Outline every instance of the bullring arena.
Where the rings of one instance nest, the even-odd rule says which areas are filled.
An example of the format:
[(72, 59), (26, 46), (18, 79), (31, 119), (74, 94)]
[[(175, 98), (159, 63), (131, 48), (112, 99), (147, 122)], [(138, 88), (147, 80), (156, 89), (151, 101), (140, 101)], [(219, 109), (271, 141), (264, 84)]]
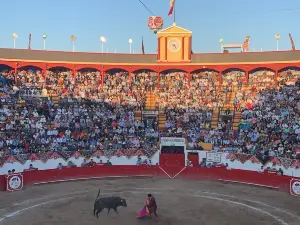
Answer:
[[(299, 198), (300, 194), (300, 135), (299, 106), (300, 51), (253, 52), (196, 54), (192, 52), (192, 32), (175, 24), (157, 33), (157, 54), (121, 54), (48, 51), (0, 48), (0, 191), (0, 225), (15, 225), (66, 224), (79, 225), (102, 224), (162, 224), (251, 225), (255, 224), (294, 225), (300, 224)], [(126, 200), (128, 207), (118, 207), (119, 216), (112, 209), (108, 216), (106, 209), (101, 212), (98, 220), (93, 214), (93, 204), (100, 188), (102, 197), (119, 196)], [(146, 216), (140, 220), (135, 218), (145, 204), (148, 193), (152, 193), (157, 200), (159, 220)]]
[[(259, 187), (223, 183), (215, 181), (201, 180), (182, 180), (188, 177), (189, 172), (182, 175), (181, 179), (171, 179), (163, 177), (164, 173), (156, 169), (142, 168), (140, 172), (145, 173), (145, 177), (125, 178), (108, 178), (89, 180), (75, 181), (47, 184), (51, 179), (44, 183), (34, 186), (29, 186), (23, 191), (13, 193), (1, 192), (0, 224), (9, 225), (18, 224), (22, 225), (35, 224), (115, 224), (192, 224), (263, 224), (294, 225), (299, 224), (300, 219), (299, 206), (299, 200), (285, 192)], [(127, 200), (128, 208), (118, 208), (119, 216), (112, 212), (108, 216), (105, 210), (100, 214), (99, 220), (92, 214), (93, 203), (100, 187), (102, 196), (120, 196)], [(157, 198), (158, 206), (159, 222), (152, 219), (137, 220), (135, 216), (145, 202), (145, 196), (149, 191)], [(43, 178), (36, 174), (34, 179), (46, 179), (43, 173)], [(128, 175), (133, 172), (127, 169)], [(155, 178), (149, 175), (154, 172)], [(57, 173), (56, 178), (61, 177)]]

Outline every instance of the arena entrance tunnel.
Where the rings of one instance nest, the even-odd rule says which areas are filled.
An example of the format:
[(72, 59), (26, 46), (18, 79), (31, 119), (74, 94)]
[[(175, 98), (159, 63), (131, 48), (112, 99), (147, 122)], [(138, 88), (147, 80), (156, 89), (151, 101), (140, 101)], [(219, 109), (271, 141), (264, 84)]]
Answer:
[[(152, 177), (174, 179), (197, 180), (202, 180), (222, 182), (239, 183), (241, 184), (252, 185), (280, 190), (288, 192), (290, 191), (290, 184), (292, 177), (286, 176), (281, 176), (270, 174), (254, 172), (255, 171), (235, 170), (228, 170), (225, 168), (206, 168), (194, 167), (157, 165), (153, 166), (147, 166), (143, 165), (139, 166), (116, 166), (118, 165), (109, 167), (104, 166), (86, 167), (66, 168), (62, 169), (26, 171), (22, 173), (24, 186), (26, 188), (30, 188), (31, 185), (47, 184), (52, 183), (72, 181), (94, 179), (119, 178), (135, 178)], [(0, 190), (6, 190), (6, 175), (0, 175)]]

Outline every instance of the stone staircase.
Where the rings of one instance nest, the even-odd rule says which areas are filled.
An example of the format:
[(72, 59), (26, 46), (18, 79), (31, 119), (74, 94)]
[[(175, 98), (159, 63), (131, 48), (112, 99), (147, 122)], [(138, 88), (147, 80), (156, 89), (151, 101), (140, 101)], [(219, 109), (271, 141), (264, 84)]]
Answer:
[(51, 99), (56, 107), (57, 105), (58, 107), (59, 101), (59, 96), (56, 95), (58, 94), (52, 94)]
[(145, 110), (150, 111), (155, 111), (156, 109), (156, 104), (158, 99), (156, 95), (151, 91), (149, 91), (146, 93), (146, 97)]
[(218, 110), (214, 110), (212, 116), (211, 123), (211, 127), (212, 129), (216, 129), (218, 127), (219, 117), (219, 112)]
[(165, 124), (167, 119), (164, 111), (159, 111), (158, 118), (158, 129), (159, 131), (163, 131), (165, 128)]
[(134, 114), (134, 119), (140, 121), (142, 121), (142, 111), (135, 111)]
[(237, 111), (234, 113), (233, 124), (233, 130), (238, 130), (238, 126), (240, 122), (242, 117), (242, 113)]
[(233, 100), (235, 97), (235, 93), (233, 90), (232, 92), (228, 93), (228, 95), (225, 102), (224, 106), (224, 110), (225, 109), (233, 110), (234, 109)]

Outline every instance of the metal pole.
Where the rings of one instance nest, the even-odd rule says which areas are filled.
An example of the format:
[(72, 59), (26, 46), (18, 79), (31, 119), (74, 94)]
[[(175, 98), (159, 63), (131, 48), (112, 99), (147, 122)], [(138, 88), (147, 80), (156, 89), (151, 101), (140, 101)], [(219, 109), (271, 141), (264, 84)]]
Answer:
[(102, 54), (104, 50), (103, 51), (104, 47), (104, 43), (102, 41)]
[(129, 53), (131, 54), (131, 44), (128, 45), (130, 45), (130, 49)]
[(174, 23), (173, 21), (174, 25), (176, 25), (176, 17), (175, 12), (176, 6), (175, 8), (176, 4), (176, 0), (174, 0), (174, 10), (173, 8), (174, 12)]
[(75, 45), (74, 42), (76, 41), (72, 41), (73, 53), (75, 50)]
[(223, 47), (221, 42), (221, 53), (223, 53)]
[(46, 40), (44, 38), (44, 50), (46, 50)]
[(16, 48), (16, 39), (14, 37), (14, 48)]
[(279, 49), (279, 40), (277, 38), (277, 52)]

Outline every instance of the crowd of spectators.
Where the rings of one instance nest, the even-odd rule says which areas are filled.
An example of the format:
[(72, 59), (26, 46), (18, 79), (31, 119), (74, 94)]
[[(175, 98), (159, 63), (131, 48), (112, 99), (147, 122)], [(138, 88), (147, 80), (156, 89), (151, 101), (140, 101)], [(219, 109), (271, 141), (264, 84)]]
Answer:
[[(280, 72), (275, 82), (275, 73), (271, 71), (256, 71), (249, 74), (249, 89), (246, 83), (246, 74), (242, 71), (234, 70), (225, 72), (220, 80), (219, 73), (214, 71), (197, 71), (191, 74), (190, 81), (186, 72), (172, 71), (159, 76), (154, 72), (147, 72), (143, 71), (130, 74), (124, 71), (112, 71), (105, 73), (103, 77), (99, 71), (85, 70), (74, 72), (59, 68), (44, 74), (38, 70), (32, 69), (20, 70), (15, 74), (9, 70), (1, 72), (1, 83), (0, 96), (1, 100), (0, 115), (0, 155), (53, 151), (93, 151), (99, 149), (106, 151), (113, 149), (152, 149), (157, 147), (159, 135), (186, 137), (189, 149), (201, 149), (201, 143), (212, 143), (215, 151), (231, 151), (243, 153), (290, 157), (296, 157), (299, 150), (299, 86), (294, 84), (299, 77), (299, 70), (289, 70)], [(158, 121), (154, 119), (141, 121), (135, 120), (134, 111), (144, 108), (147, 91), (151, 91), (159, 97), (157, 103), (159, 108), (165, 110), (167, 120), (163, 131), (158, 132)], [(233, 130), (233, 120), (229, 118), (232, 114), (226, 109), (228, 102), (243, 114), (237, 130)], [(216, 128), (212, 128), (211, 121), (215, 109), (220, 109), (223, 114)]]
[[(300, 91), (299, 86), (299, 80), (297, 84), (296, 82), (299, 77), (294, 71), (294, 76), (290, 76), (287, 85), (281, 84), (276, 88), (268, 87), (269, 84), (262, 88), (251, 88), (245, 88), (241, 87), (234, 91), (233, 106), (241, 112), (242, 118), (236, 130), (233, 130), (233, 122), (234, 116), (229, 117), (231, 112), (226, 113), (226, 109), (221, 110), (219, 123), (216, 128), (212, 128), (211, 124), (212, 112), (205, 107), (195, 108), (173, 109), (169, 107), (166, 111), (167, 119), (165, 131), (168, 136), (181, 136), (187, 138), (189, 149), (201, 149), (201, 143), (209, 143), (213, 144), (213, 150), (220, 152), (233, 152), (251, 154), (256, 154), (262, 156), (272, 156), (294, 158), (300, 158), (300, 132), (299, 109), (300, 105), (299, 98)], [(227, 78), (226, 86), (233, 80)], [(228, 92), (224, 88), (222, 92)]]

